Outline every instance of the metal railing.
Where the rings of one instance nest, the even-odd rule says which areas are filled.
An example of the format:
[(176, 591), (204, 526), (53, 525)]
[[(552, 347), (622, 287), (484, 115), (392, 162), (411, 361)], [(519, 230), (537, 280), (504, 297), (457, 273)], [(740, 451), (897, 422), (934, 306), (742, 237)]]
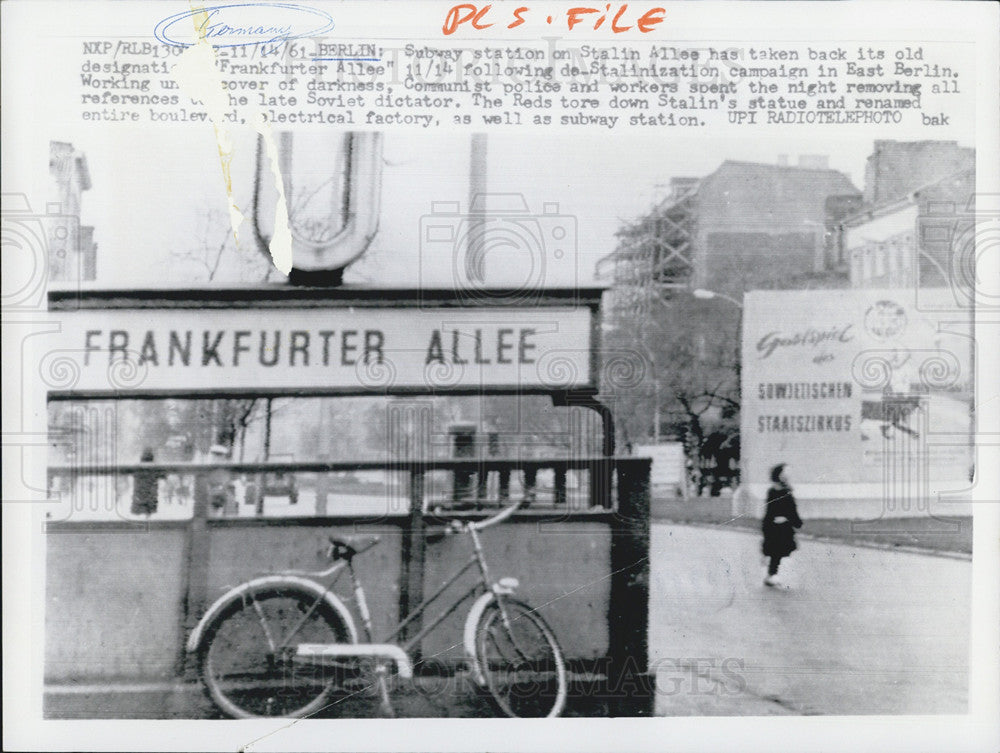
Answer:
[[(297, 490), (299, 517), (337, 513), (336, 496), (341, 492), (393, 502), (391, 512), (404, 515), (415, 507), (428, 511), (471, 511), (494, 508), (520, 497), (526, 510), (604, 511), (617, 509), (616, 475), (629, 470), (635, 458), (596, 457), (509, 459), (440, 459), (402, 460), (241, 462), (61, 464), (48, 467), (50, 491), (72, 493), (77, 479), (113, 478), (116, 482), (141, 475), (158, 479), (181, 479), (193, 504), (204, 503), (215, 485), (238, 480), (256, 491), (256, 515), (266, 517), (267, 478), (281, 473), (288, 488)], [(344, 478), (344, 473), (382, 477), (359, 491), (357, 478)], [(328, 494), (334, 498), (333, 504), (319, 504), (318, 500)], [(308, 501), (310, 488), (317, 501), (310, 513)], [(132, 493), (127, 490), (117, 492), (118, 498)]]

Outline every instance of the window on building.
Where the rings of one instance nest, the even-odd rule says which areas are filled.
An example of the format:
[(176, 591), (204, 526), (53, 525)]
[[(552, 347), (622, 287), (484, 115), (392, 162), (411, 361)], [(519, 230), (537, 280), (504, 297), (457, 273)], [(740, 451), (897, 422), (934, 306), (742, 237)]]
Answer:
[(886, 257), (888, 250), (886, 244), (877, 244), (874, 249), (873, 254), (873, 260), (874, 270), (873, 275), (876, 277), (883, 277), (886, 273)]

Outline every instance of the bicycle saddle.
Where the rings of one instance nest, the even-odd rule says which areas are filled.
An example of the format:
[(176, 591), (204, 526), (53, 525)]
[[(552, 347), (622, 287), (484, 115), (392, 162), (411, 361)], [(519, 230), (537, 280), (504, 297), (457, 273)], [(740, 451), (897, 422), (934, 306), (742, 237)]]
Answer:
[(380, 539), (376, 536), (356, 536), (337, 538), (331, 537), (328, 538), (331, 545), (330, 556), (333, 559), (338, 559), (349, 560), (355, 556), (373, 547), (379, 543)]

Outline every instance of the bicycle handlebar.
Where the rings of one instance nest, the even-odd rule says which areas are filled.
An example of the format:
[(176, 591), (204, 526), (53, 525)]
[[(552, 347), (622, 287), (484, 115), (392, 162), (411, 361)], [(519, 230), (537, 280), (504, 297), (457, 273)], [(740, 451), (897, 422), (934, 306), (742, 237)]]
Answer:
[(477, 522), (472, 522), (467, 524), (468, 529), (478, 531), (484, 530), (484, 529), (500, 523), (511, 517), (514, 513), (522, 504), (522, 500), (517, 500), (513, 504), (502, 510), (497, 514), (484, 520)]

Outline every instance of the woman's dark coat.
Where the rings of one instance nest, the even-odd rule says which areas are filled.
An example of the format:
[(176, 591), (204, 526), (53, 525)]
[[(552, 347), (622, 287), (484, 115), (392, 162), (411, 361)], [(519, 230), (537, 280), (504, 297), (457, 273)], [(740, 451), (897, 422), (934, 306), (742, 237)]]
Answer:
[[(786, 557), (797, 548), (794, 535), (795, 530), (803, 525), (798, 513), (796, 504), (790, 488), (782, 484), (776, 484), (769, 489), (767, 495), (767, 506), (762, 525), (764, 537), (762, 549), (764, 555), (770, 557)], [(787, 522), (780, 523), (774, 522), (777, 517), (784, 517)]]
[(164, 477), (161, 472), (149, 470), (135, 471), (133, 485), (133, 496), (131, 510), (132, 514), (145, 514), (150, 515), (156, 513), (158, 505), (158, 481)]

